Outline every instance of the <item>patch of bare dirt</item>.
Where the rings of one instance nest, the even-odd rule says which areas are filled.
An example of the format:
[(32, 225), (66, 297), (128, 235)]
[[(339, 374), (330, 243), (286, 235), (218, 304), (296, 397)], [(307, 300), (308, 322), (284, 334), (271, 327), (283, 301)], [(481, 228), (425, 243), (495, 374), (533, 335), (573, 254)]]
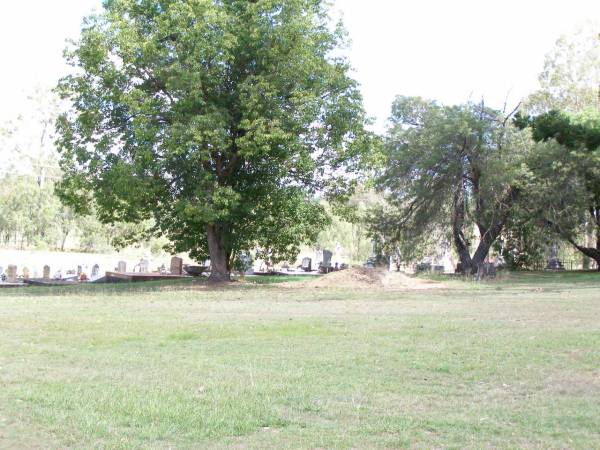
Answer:
[(396, 272), (390, 272), (379, 269), (369, 269), (361, 267), (354, 267), (349, 269), (328, 274), (303, 284), (303, 287), (314, 288), (336, 288), (359, 289), (371, 289), (376, 288), (390, 290), (413, 290), (434, 289), (443, 288), (444, 284), (412, 277), (405, 274)]
[(417, 290), (440, 289), (445, 287), (444, 283), (409, 276), (400, 272), (384, 272), (382, 280), (383, 287), (389, 290)]

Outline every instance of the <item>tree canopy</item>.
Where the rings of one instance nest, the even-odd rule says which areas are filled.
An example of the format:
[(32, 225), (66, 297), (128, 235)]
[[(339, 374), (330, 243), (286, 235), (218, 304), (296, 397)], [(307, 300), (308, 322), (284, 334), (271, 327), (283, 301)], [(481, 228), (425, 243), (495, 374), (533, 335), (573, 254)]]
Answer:
[(166, 235), (178, 251), (187, 251), (197, 259), (211, 258), (213, 280), (227, 280), (235, 254), (260, 247), (281, 258), (294, 257), (300, 243), (314, 241), (328, 217), (314, 196), (326, 192), (331, 185), (339, 192), (345, 172), (353, 167), (366, 144), (365, 116), (357, 83), (349, 76), (349, 63), (338, 54), (344, 43), (344, 30), (329, 23), (325, 1), (316, 0), (105, 0), (103, 13), (87, 19), (79, 41), (65, 54), (74, 71), (60, 82), (58, 91), (73, 107), (58, 120), (59, 146), (64, 177), (59, 189), (62, 199), (80, 211), (93, 204), (102, 222), (140, 222), (153, 218), (156, 232)]
[[(418, 240), (439, 234), (439, 228), (448, 230), (460, 259), (462, 272), (475, 274), (485, 261), (491, 246), (500, 234), (519, 196), (520, 188), (521, 163), (528, 149), (527, 142), (502, 113), (486, 107), (482, 104), (469, 104), (454, 106), (445, 106), (419, 98), (399, 97), (394, 102), (385, 150), (387, 160), (378, 180), (378, 186), (385, 193), (389, 208), (377, 216), (378, 223), (389, 223), (397, 239)], [(480, 242), (472, 254), (473, 226), (477, 228)]]
[[(592, 111), (576, 114), (553, 111), (534, 117), (519, 115), (514, 122), (521, 128), (529, 127), (534, 141), (543, 143), (534, 154), (530, 166), (535, 188), (531, 196), (529, 209), (531, 214), (541, 218), (548, 227), (586, 256), (595, 260), (600, 270), (600, 113)], [(592, 230), (592, 238), (595, 242), (581, 242), (581, 237), (586, 235), (587, 230)]]
[(546, 56), (543, 69), (538, 77), (540, 88), (525, 100), (525, 109), (530, 113), (540, 114), (554, 110), (573, 113), (600, 106), (600, 99), (598, 95), (598, 86), (600, 86), (600, 42), (597, 24), (589, 23), (582, 26), (572, 34), (562, 36), (556, 41), (555, 45)]

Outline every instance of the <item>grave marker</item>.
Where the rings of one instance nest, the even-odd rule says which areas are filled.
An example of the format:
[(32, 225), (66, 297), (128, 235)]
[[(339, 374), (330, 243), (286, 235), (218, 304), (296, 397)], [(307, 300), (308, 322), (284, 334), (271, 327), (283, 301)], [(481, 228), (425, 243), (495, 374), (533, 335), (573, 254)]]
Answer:
[(9, 265), (7, 269), (7, 282), (10, 283), (16, 283), (17, 281), (17, 266), (13, 265)]
[(311, 258), (306, 257), (302, 259), (301, 269), (306, 272), (311, 272), (312, 270), (312, 262)]
[(183, 262), (182, 258), (176, 257), (172, 257), (171, 262), (170, 271), (172, 275), (182, 275), (183, 267)]

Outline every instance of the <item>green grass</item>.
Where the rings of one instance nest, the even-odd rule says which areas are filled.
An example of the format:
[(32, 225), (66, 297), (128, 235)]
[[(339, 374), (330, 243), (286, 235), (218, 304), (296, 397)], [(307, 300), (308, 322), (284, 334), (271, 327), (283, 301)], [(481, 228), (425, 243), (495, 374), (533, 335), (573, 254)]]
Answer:
[(450, 280), (444, 290), (399, 292), (338, 289), (295, 288), (268, 280), (215, 289), (188, 282), (0, 290), (0, 448), (528, 448), (600, 448), (600, 274), (549, 273), (505, 275), (496, 282), (475, 283)]

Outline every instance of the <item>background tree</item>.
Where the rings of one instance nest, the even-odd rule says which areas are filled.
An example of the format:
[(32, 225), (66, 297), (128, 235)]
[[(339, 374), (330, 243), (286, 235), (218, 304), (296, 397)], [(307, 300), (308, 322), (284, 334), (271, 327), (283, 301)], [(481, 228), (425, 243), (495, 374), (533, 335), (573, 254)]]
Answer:
[[(533, 214), (543, 219), (544, 224), (586, 256), (595, 260), (600, 271), (600, 114), (594, 111), (578, 114), (569, 114), (556, 111), (552, 111), (534, 118), (527, 116), (518, 116), (515, 121), (518, 126), (531, 129), (533, 139), (537, 142), (545, 143), (538, 146), (529, 165), (534, 179), (530, 205)], [(582, 242), (582, 237), (590, 226), (593, 230), (592, 242)]]
[[(568, 35), (561, 36), (546, 57), (544, 68), (539, 77), (540, 89), (529, 97), (524, 104), (523, 113), (535, 115), (545, 114), (551, 111), (559, 111), (576, 114), (594, 110), (598, 111), (600, 107), (600, 23), (596, 21), (587, 23)], [(561, 213), (561, 221), (553, 212), (554, 220), (562, 223), (562, 232), (555, 236), (565, 240), (565, 232), (569, 236), (568, 240), (575, 241), (589, 248), (595, 246), (596, 236), (594, 221), (589, 219), (588, 208), (585, 200), (572, 190), (580, 181), (574, 171), (572, 177), (557, 165), (553, 168), (553, 161), (564, 161), (567, 150), (551, 145), (546, 148), (542, 145), (537, 147), (538, 161), (534, 164), (536, 176), (540, 184), (533, 189), (539, 193), (534, 195), (543, 203), (534, 203), (541, 215), (538, 219), (543, 223), (542, 230), (545, 234), (556, 229), (548, 226), (544, 219), (549, 217), (550, 208), (555, 212), (558, 204), (570, 205)], [(583, 268), (589, 267), (589, 257), (583, 254)], [(583, 201), (582, 209), (575, 211), (574, 206)], [(569, 210), (569, 224), (563, 222), (568, 216), (566, 209)], [(542, 204), (546, 206), (545, 211), (539, 211)], [(528, 237), (540, 236), (537, 232)], [(575, 219), (581, 220), (578, 224), (573, 223)], [(553, 179), (555, 174), (562, 178)], [(564, 194), (564, 199), (558, 198)], [(544, 245), (541, 240), (538, 245)]]
[(60, 189), (64, 201), (80, 209), (93, 202), (102, 222), (120, 221), (139, 222), (153, 218), (156, 225), (154, 232), (165, 234), (179, 251), (189, 251), (197, 260), (211, 258), (213, 280), (229, 280), (231, 263), (237, 253), (258, 247), (291, 257), (298, 243), (309, 242), (315, 238), (314, 230), (327, 221), (323, 207), (313, 200), (313, 193), (326, 188), (326, 181), (355, 161), (364, 142), (363, 126), (365, 119), (358, 85), (348, 76), (349, 66), (337, 50), (345, 43), (342, 27), (332, 29), (323, 0), (228, 0), (216, 2), (211, 0), (106, 0), (103, 14), (87, 19), (79, 41), (68, 54), (68, 61), (78, 70), (61, 81), (58, 92), (72, 103), (73, 108), (58, 121), (61, 162), (65, 177)]
[[(437, 227), (451, 230), (452, 240), (459, 256), (462, 269), (465, 273), (476, 273), (485, 261), (491, 246), (500, 234), (510, 215), (519, 194), (520, 163), (527, 151), (527, 140), (513, 128), (504, 115), (481, 104), (470, 104), (455, 106), (444, 106), (418, 98), (398, 97), (393, 105), (385, 151), (387, 163), (378, 180), (378, 186), (386, 195), (387, 202), (394, 210), (392, 217), (401, 236), (416, 237), (431, 235)], [(471, 255), (473, 226), (477, 226), (479, 243)]]
[(511, 270), (539, 270), (541, 264), (546, 265), (545, 254), (549, 246), (553, 244), (552, 234), (544, 222), (539, 220), (537, 215), (526, 205), (532, 197), (532, 192), (527, 186), (521, 196), (521, 200), (513, 210), (498, 239), (494, 245), (496, 252), (503, 257), (505, 266)]
[(39, 88), (27, 96), (27, 101), (23, 103), (21, 111), (15, 111), (15, 117), (0, 126), (0, 246), (22, 249), (33, 248), (39, 250), (52, 249), (67, 250), (67, 245), (72, 249), (87, 251), (106, 251), (114, 248), (123, 234), (98, 222), (97, 218), (77, 216), (71, 208), (62, 204), (54, 191), (55, 184), (62, 176), (58, 161), (58, 155), (54, 142), (54, 126), (59, 113), (58, 98), (49, 91)]
[(404, 226), (405, 211), (384, 202), (370, 209), (366, 220), (368, 224), (368, 235), (371, 241), (376, 242), (383, 252), (392, 259), (398, 271), (402, 265), (418, 263), (426, 257), (437, 254), (441, 251), (445, 243), (450, 241), (446, 231), (437, 220), (421, 224), (426, 228), (421, 228), (414, 226)]
[(371, 255), (373, 250), (373, 242), (368, 230), (369, 222), (367, 217), (371, 208), (380, 202), (382, 196), (364, 184), (360, 184), (351, 197), (342, 203), (336, 201), (325, 205), (332, 218), (332, 223), (320, 233), (317, 242), (317, 248), (335, 250), (338, 246), (342, 247), (342, 252), (345, 258), (344, 263), (363, 265)]
[(531, 114), (539, 114), (557, 110), (574, 113), (581, 112), (587, 109), (597, 109), (600, 105), (600, 100), (598, 96), (598, 89), (600, 85), (600, 22), (589, 22), (570, 34), (561, 36), (556, 42), (555, 46), (546, 56), (543, 70), (538, 77), (540, 88), (526, 99), (523, 110)]

